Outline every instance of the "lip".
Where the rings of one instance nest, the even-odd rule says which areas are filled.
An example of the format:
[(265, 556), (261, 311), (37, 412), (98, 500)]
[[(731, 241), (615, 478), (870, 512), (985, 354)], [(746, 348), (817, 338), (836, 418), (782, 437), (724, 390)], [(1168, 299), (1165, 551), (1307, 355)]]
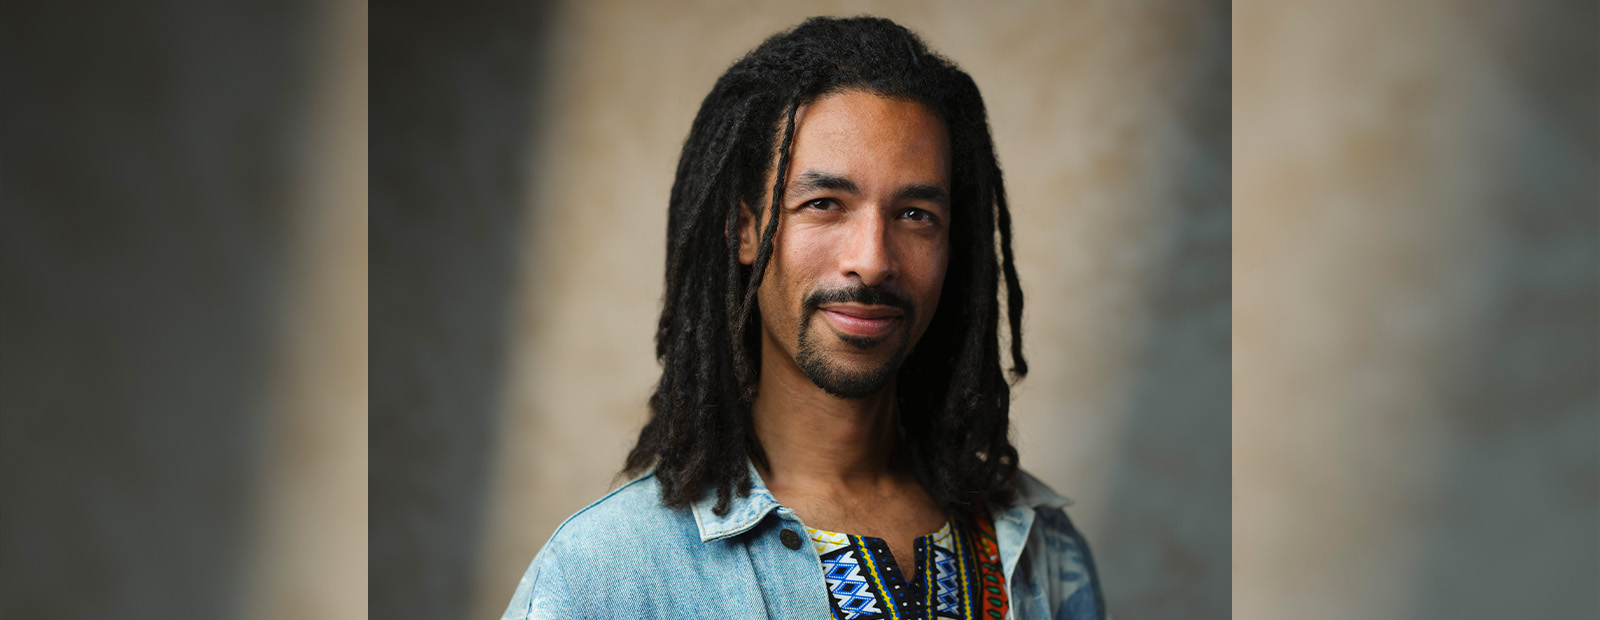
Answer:
[(821, 312), (833, 327), (842, 334), (856, 337), (873, 338), (887, 334), (904, 315), (902, 311), (896, 308), (881, 306), (865, 306), (853, 304), (839, 304), (820, 308)]

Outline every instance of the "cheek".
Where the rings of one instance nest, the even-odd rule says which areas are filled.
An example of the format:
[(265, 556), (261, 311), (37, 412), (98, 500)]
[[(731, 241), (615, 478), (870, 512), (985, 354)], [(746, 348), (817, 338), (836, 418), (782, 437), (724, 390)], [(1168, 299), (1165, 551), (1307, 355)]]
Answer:
[(924, 302), (925, 307), (929, 309), (925, 316), (921, 318), (923, 323), (931, 323), (933, 310), (937, 308), (943, 292), (942, 289), (944, 282), (946, 271), (946, 262), (941, 260), (930, 284), (928, 288), (929, 292)]
[(775, 248), (764, 282), (770, 281), (775, 285), (774, 289), (786, 295), (803, 295), (825, 271), (827, 259), (835, 254), (826, 235), (791, 234), (780, 239)]
[(768, 321), (768, 326), (781, 334), (794, 330), (794, 323), (798, 321), (804, 295), (808, 290), (807, 265), (801, 262), (814, 253), (803, 239), (780, 238), (776, 244), (757, 294), (763, 318)]
[(940, 249), (938, 253), (937, 262), (936, 274), (934, 286), (936, 294), (941, 291), (947, 273), (949, 257), (948, 246), (948, 241)]
[(924, 248), (919, 257), (919, 276), (932, 297), (937, 298), (941, 290), (948, 267), (949, 255), (947, 239), (940, 239), (939, 241)]
[(915, 260), (914, 276), (908, 275), (915, 278), (915, 282), (908, 282), (913, 288), (909, 292), (915, 296), (919, 312), (917, 320), (919, 334), (930, 323), (943, 293), (943, 286), (948, 267), (948, 256), (947, 243), (941, 243), (936, 246), (928, 248), (918, 254)]
[(841, 243), (839, 231), (821, 230), (797, 226), (793, 233), (783, 240), (785, 251), (781, 252), (784, 263), (789, 266), (790, 272), (815, 275), (824, 268), (824, 264), (830, 257), (835, 256)]

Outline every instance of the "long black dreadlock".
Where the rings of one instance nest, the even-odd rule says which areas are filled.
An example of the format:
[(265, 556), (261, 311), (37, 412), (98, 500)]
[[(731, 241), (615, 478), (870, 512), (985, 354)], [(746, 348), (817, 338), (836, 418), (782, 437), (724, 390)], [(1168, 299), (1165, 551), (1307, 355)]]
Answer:
[[(946, 122), (952, 147), (952, 207), (949, 267), (932, 323), (898, 371), (897, 396), (908, 457), (917, 480), (950, 515), (967, 515), (978, 502), (1008, 498), (1018, 456), (1008, 437), (1010, 386), (1001, 371), (998, 280), (1005, 279), (1013, 379), (1027, 373), (1021, 342), (1023, 299), (1013, 261), (1010, 215), (981, 97), (973, 80), (948, 60), (930, 51), (914, 33), (886, 19), (860, 17), (846, 19), (812, 18), (792, 30), (772, 36), (725, 72), (702, 103), (682, 151), (669, 203), (666, 287), (655, 351), (664, 371), (650, 402), (652, 414), (627, 458), (623, 474), (636, 475), (654, 466), (665, 506), (682, 509), (715, 488), (717, 514), (725, 514), (734, 494), (747, 495), (751, 483), (746, 461), (767, 464), (749, 416), (759, 373), (759, 331), (755, 295), (772, 253), (777, 217), (768, 218), (753, 266), (738, 261), (740, 204), (751, 204), (757, 222), (764, 202), (777, 214), (786, 176), (797, 108), (830, 93), (861, 91), (920, 102)], [(769, 193), (765, 183), (776, 145), (776, 180)]]

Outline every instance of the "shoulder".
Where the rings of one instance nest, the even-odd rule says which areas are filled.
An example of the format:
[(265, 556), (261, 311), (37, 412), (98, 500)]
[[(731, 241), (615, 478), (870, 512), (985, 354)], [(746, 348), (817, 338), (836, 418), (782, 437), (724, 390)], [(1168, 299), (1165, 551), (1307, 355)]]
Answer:
[(661, 504), (659, 483), (650, 473), (625, 484), (564, 520), (533, 560), (518, 585), (504, 618), (510, 619), (572, 617), (578, 608), (598, 617), (636, 616), (641, 610), (630, 607), (650, 597), (624, 595), (627, 590), (639, 596), (655, 588), (651, 578), (668, 573), (663, 569), (688, 560), (699, 540), (693, 516), (682, 510), (670, 510)]
[(1033, 513), (1033, 524), (1029, 538), (1029, 545), (1044, 543), (1041, 551), (1068, 564), (1085, 564), (1089, 562), (1087, 542), (1067, 514), (1066, 510), (1073, 502), (1055, 491), (1039, 479), (1020, 469), (1015, 484), (1016, 508)]
[(1030, 570), (1037, 580), (1026, 584), (1047, 594), (1056, 617), (1075, 618), (1102, 618), (1104, 605), (1094, 561), (1086, 538), (1068, 516), (1066, 509), (1072, 502), (1035, 477), (1019, 470), (1015, 484), (1017, 508), (1033, 513), (1033, 522), (1025, 542)]
[(669, 512), (660, 502), (660, 486), (653, 473), (648, 473), (624, 484), (571, 515), (556, 529), (547, 545), (583, 543), (593, 536), (617, 531), (621, 528), (645, 526), (671, 518)]
[(539, 555), (598, 564), (611, 557), (628, 556), (637, 563), (636, 548), (646, 541), (652, 541), (652, 546), (686, 537), (698, 540), (692, 515), (683, 510), (668, 509), (661, 503), (659, 482), (652, 472), (626, 483), (572, 515), (559, 526)]

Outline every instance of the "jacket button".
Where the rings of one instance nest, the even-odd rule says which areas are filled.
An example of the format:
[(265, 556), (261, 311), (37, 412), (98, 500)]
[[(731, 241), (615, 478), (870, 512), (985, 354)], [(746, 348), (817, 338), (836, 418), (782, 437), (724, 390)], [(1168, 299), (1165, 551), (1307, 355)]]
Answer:
[(797, 533), (791, 529), (783, 529), (780, 533), (780, 540), (786, 547), (792, 550), (798, 550), (801, 546), (801, 540)]

